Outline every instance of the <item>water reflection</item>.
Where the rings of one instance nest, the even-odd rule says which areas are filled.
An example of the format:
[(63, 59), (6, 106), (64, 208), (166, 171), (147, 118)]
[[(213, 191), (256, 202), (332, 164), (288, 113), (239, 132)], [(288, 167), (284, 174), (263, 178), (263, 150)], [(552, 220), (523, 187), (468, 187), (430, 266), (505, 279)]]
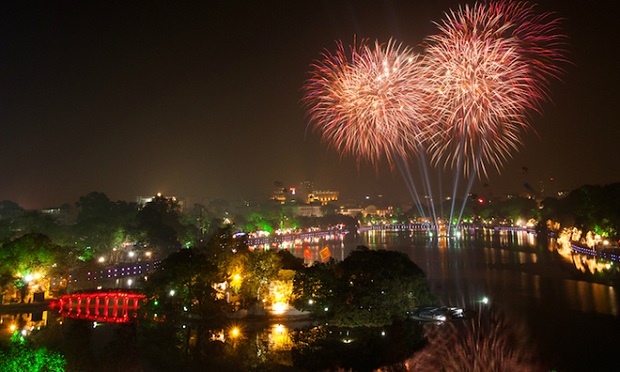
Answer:
[(562, 251), (552, 240), (550, 244), (537, 241), (534, 235), (526, 232), (508, 232), (489, 235), (466, 236), (462, 239), (436, 243), (416, 234), (395, 234), (391, 237), (386, 236), (390, 248), (404, 252), (425, 271), (431, 288), (443, 304), (462, 304), (468, 307), (481, 304), (482, 297), (488, 297), (493, 305), (515, 322), (524, 322), (537, 346), (540, 358), (548, 363), (548, 368), (567, 371), (594, 370), (615, 370), (609, 367), (617, 364), (607, 356), (613, 351), (609, 347), (619, 341), (620, 327), (616, 289), (604, 283), (609, 272), (608, 263), (602, 263)]
[(12, 334), (16, 331), (22, 334), (22, 336), (26, 336), (36, 331), (46, 327), (48, 323), (48, 311), (44, 310), (45, 311), (38, 311), (30, 313), (28, 312), (24, 313), (0, 314), (0, 329), (3, 334)]
[(584, 313), (588, 313), (609, 314), (614, 316), (618, 316), (618, 305), (614, 288), (610, 286), (606, 285), (574, 280), (563, 280), (564, 291), (569, 302), (570, 307)]
[(422, 326), (416, 322), (406, 321), (386, 327), (364, 327), (351, 329), (323, 326), (318, 326), (294, 332), (293, 338), (295, 345), (292, 350), (293, 361), (295, 366), (304, 370), (333, 370), (337, 368), (344, 370), (363, 371), (371, 371), (384, 366), (401, 366), (395, 370), (406, 370), (405, 363), (406, 359), (422, 347)]
[(288, 327), (280, 323), (272, 325), (268, 333), (269, 349), (275, 351), (286, 351), (291, 350), (293, 344), (290, 336)]
[(275, 249), (275, 250), (284, 249), (288, 250), (294, 255), (304, 259), (304, 263), (309, 264), (316, 262), (323, 262), (331, 258), (338, 260), (344, 260), (348, 251), (345, 244), (352, 239), (344, 234), (329, 234), (327, 235), (278, 241), (275, 241), (269, 244), (261, 244), (249, 246), (250, 250), (254, 250)]
[[(618, 318), (618, 298), (614, 287), (583, 280), (574, 262), (583, 262), (572, 255), (562, 256), (555, 247), (539, 244), (533, 235), (526, 232), (505, 232), (464, 235), (464, 239), (432, 238), (420, 231), (370, 231), (357, 237), (289, 242), (287, 246), (297, 256), (310, 260), (320, 260), (320, 251), (327, 246), (333, 258), (344, 258), (359, 245), (405, 252), (425, 272), (432, 290), (438, 297), (441, 304), (463, 305), (469, 309), (484, 305), (481, 298), (486, 297), (515, 323), (524, 323), (532, 335), (532, 345), (537, 346), (537, 356), (548, 362), (543, 370), (605, 370), (605, 357), (617, 340), (620, 330)], [(272, 370), (284, 366), (291, 369), (316, 370), (337, 368), (368, 370), (388, 365), (400, 365), (404, 371), (408, 359), (422, 346), (422, 331), (418, 324), (407, 322), (390, 327), (357, 329), (341, 329), (305, 322), (242, 322), (215, 331), (216, 327), (184, 328), (174, 324), (150, 322), (144, 319), (125, 325), (104, 325), (93, 328), (92, 322), (58, 318), (55, 313), (46, 312), (42, 333), (32, 332), (41, 342), (64, 352), (73, 370), (220, 370)], [(32, 328), (37, 317), (22, 315), (1, 315), (0, 324), (5, 331), (14, 323), (23, 323), (20, 327)], [(237, 326), (236, 334), (228, 327)], [(306, 249), (312, 253), (306, 258)], [(103, 360), (107, 368), (100, 367)]]
[[(457, 301), (467, 304), (476, 304), (482, 296), (493, 297), (515, 311), (521, 311), (538, 306), (554, 307), (560, 304), (570, 310), (618, 316), (618, 304), (614, 287), (575, 279), (576, 271), (567, 267), (566, 262), (554, 249), (547, 249), (537, 242), (534, 233), (522, 232), (498, 232), (474, 237), (465, 235), (465, 239), (428, 239), (424, 234), (413, 232), (373, 232), (366, 237), (368, 245), (375, 249), (386, 247), (404, 252), (425, 271), (433, 292), (438, 295), (443, 303), (453, 303)], [(570, 258), (574, 262), (583, 262), (583, 259)], [(576, 286), (580, 288), (579, 293), (572, 289)]]

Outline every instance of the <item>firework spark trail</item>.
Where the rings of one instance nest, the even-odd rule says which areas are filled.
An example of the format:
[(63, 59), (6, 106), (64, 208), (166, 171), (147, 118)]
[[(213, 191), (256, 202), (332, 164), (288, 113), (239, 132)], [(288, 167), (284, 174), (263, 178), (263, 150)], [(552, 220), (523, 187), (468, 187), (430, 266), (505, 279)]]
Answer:
[(315, 63), (311, 75), (306, 84), (304, 101), (308, 109), (310, 121), (314, 130), (321, 132), (322, 140), (333, 146), (342, 154), (351, 154), (359, 160), (364, 159), (377, 166), (380, 159), (385, 159), (393, 166), (395, 156), (406, 158), (418, 150), (427, 130), (425, 126), (424, 93), (421, 83), (420, 58), (410, 49), (391, 41), (383, 45), (376, 43), (372, 47), (363, 41), (359, 46), (353, 45), (348, 53), (342, 43), (337, 43), (336, 53), (324, 52), (322, 60)]
[(434, 163), (455, 166), (462, 156), (464, 175), (471, 176), (476, 169), (487, 175), (487, 164), (491, 165), (499, 171), (502, 164), (519, 145), (522, 131), (530, 127), (526, 119), (526, 109), (533, 106), (531, 86), (533, 82), (521, 57), (516, 51), (515, 42), (510, 39), (483, 39), (475, 32), (467, 29), (463, 31), (455, 25), (451, 29), (448, 22), (457, 23), (458, 17), (453, 14), (440, 29), (441, 33), (428, 38), (429, 45), (425, 62), (432, 73), (428, 81), (430, 107), (433, 117), (437, 117), (439, 136), (428, 146)]
[(469, 194), (473, 186), (473, 183), (475, 179), (474, 177), (470, 177), (466, 187), (465, 192), (466, 197), (463, 202), (459, 213), (457, 221), (459, 221), (460, 222), (463, 216), (464, 211), (466, 204), (467, 197)]
[(564, 72), (562, 65), (569, 62), (566, 56), (567, 37), (559, 31), (562, 20), (553, 12), (547, 12), (537, 13), (535, 4), (522, 1), (508, 1), (504, 2), (491, 2), (487, 5), (489, 14), (498, 14), (501, 23), (507, 26), (495, 32), (500, 36), (507, 38), (511, 37), (518, 40), (517, 49), (518, 53), (522, 55), (537, 83), (533, 88), (538, 92), (533, 98), (542, 97), (548, 100), (550, 79), (560, 79)]
[(432, 190), (430, 183), (430, 179), (426, 162), (426, 159), (422, 151), (419, 158), (420, 172), (425, 192), (429, 197), (429, 215), (432, 215), (433, 219), (433, 225), (435, 226), (435, 230), (439, 228), (439, 225), (434, 203), (433, 195)]
[(420, 216), (424, 219), (426, 219), (426, 217), (419, 194), (407, 163), (406, 163), (405, 159), (400, 159), (396, 162), (399, 170), (411, 195)]
[[(549, 81), (560, 77), (562, 71), (561, 62), (566, 62), (564, 45), (566, 37), (558, 32), (559, 19), (552, 13), (535, 13), (535, 6), (526, 2), (500, 1), (461, 7), (456, 11), (449, 11), (442, 23), (437, 23), (440, 32), (426, 39), (426, 55), (424, 60), (428, 73), (428, 100), (431, 114), (437, 121), (435, 140), (429, 142), (428, 147), (433, 164), (456, 169), (457, 174), (470, 178), (466, 193), (471, 189), (474, 176), (488, 176), (489, 167), (495, 168), (500, 174), (502, 165), (522, 146), (522, 137), (525, 132), (532, 129), (529, 123), (530, 112), (540, 112), (541, 103), (549, 98)], [(453, 200), (455, 200), (458, 178), (453, 188)], [(466, 196), (459, 217), (460, 221), (465, 205)], [(454, 212), (454, 201), (450, 214), (451, 220)]]
[(305, 87), (306, 93), (304, 100), (309, 112), (309, 117), (314, 130), (320, 132), (323, 140), (336, 148), (343, 155), (353, 155), (359, 161), (364, 158), (377, 167), (380, 160), (386, 159), (391, 166), (397, 165), (421, 215), (425, 216), (422, 203), (407, 164), (408, 160), (421, 153), (422, 145), (433, 132), (428, 124), (423, 76), (425, 76), (419, 57), (412, 50), (390, 40), (387, 44), (376, 43), (372, 46), (362, 42), (360, 46), (353, 45), (347, 50), (342, 43), (337, 43), (336, 53), (324, 52), (322, 60), (315, 63)]
[[(462, 157), (459, 157), (456, 169), (456, 175), (454, 178), (451, 207), (449, 219), (450, 222), (448, 226), (448, 235), (450, 232), (450, 228), (452, 224), (456, 199), (457, 190), (460, 177), (460, 174), (462, 166)], [(461, 142), (461, 146), (465, 145), (464, 144), (464, 140), (462, 138)], [(460, 224), (460, 217), (457, 221), (457, 225)], [(466, 202), (465, 203), (465, 199), (462, 204), (465, 206)]]
[(408, 365), (414, 366), (414, 371), (531, 371), (544, 370), (536, 355), (537, 350), (530, 340), (530, 336), (525, 325), (492, 310), (487, 312), (480, 308), (475, 318), (449, 322), (440, 325), (426, 324), (424, 329), (428, 344), (407, 361)]
[(437, 170), (437, 174), (438, 188), (439, 189), (438, 194), (440, 197), (440, 217), (441, 215), (444, 219), (445, 218), (443, 202), (444, 201), (443, 198), (442, 179), (441, 172), (438, 168)]
[[(347, 49), (340, 41), (334, 53), (325, 51), (321, 60), (315, 62), (305, 88), (304, 100), (312, 129), (321, 133), (322, 140), (337, 149), (341, 155), (353, 155), (358, 161), (367, 160), (376, 167), (384, 158), (393, 169), (397, 159), (404, 159), (403, 164), (397, 164), (410, 191), (418, 195), (409, 170), (405, 168), (408, 160), (424, 157), (425, 150), (429, 153), (433, 165), (456, 170), (450, 218), (451, 224), (455, 209), (456, 192), (459, 177), (469, 178), (466, 194), (470, 191), (475, 176), (487, 176), (491, 167), (501, 173), (501, 167), (522, 145), (522, 136), (532, 128), (529, 122), (531, 111), (540, 113), (542, 102), (548, 100), (550, 81), (559, 78), (562, 73), (561, 63), (565, 61), (565, 36), (558, 32), (560, 20), (552, 13), (537, 13), (534, 5), (518, 1), (490, 1), (448, 11), (443, 21), (436, 23), (440, 32), (425, 39), (425, 55), (421, 57), (408, 48), (391, 40), (386, 44), (354, 44)], [(430, 196), (430, 184), (427, 168), (421, 170), (425, 189)], [(459, 215), (459, 223), (465, 206), (466, 196)], [(417, 195), (418, 209), (423, 208)]]

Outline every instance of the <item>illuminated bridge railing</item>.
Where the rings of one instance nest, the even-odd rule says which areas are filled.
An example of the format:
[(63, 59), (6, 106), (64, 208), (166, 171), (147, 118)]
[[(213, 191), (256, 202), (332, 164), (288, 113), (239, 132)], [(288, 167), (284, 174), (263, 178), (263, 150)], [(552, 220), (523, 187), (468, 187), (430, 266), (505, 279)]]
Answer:
[(395, 224), (383, 225), (361, 226), (358, 228), (358, 232), (372, 231), (389, 230), (422, 230), (435, 229), (434, 225), (425, 224), (419, 223), (421, 224)]
[(246, 240), (248, 246), (253, 246), (273, 244), (277, 244), (285, 242), (293, 242), (298, 239), (305, 240), (303, 239), (323, 238), (333, 236), (342, 236), (347, 234), (350, 232), (347, 230), (326, 230), (324, 231), (319, 231), (309, 232), (297, 234), (275, 235), (267, 237), (249, 238)]
[(133, 318), (137, 317), (137, 312), (142, 301), (145, 297), (145, 294), (117, 291), (102, 291), (104, 292), (67, 294), (62, 296), (50, 306), (56, 308), (61, 316), (76, 319), (82, 319), (92, 321), (112, 323), (127, 323)]
[[(419, 223), (415, 224), (396, 224), (384, 225), (362, 226), (358, 227), (358, 232), (387, 230), (393, 230), (397, 231), (402, 230), (446, 230), (445, 226), (438, 226), (425, 223)], [(460, 225), (451, 227), (452, 230), (467, 230), (471, 231), (482, 228), (487, 229), (492, 229), (495, 231), (522, 232), (533, 234), (537, 233), (535, 229), (524, 227), (502, 226), (476, 226)]]
[(584, 255), (592, 256), (592, 257), (610, 261), (620, 262), (620, 251), (616, 250), (612, 251), (597, 251), (587, 247), (584, 247), (571, 243), (571, 249), (576, 253)]
[(144, 262), (126, 263), (103, 268), (100, 270), (93, 270), (79, 274), (70, 274), (68, 284), (74, 284), (82, 280), (91, 281), (122, 278), (127, 277), (142, 276), (153, 270), (157, 269), (160, 265), (162, 261), (155, 261), (151, 262)]
[(498, 231), (519, 232), (526, 232), (530, 234), (535, 234), (538, 232), (534, 229), (528, 228), (528, 227), (508, 226), (496, 226), (492, 228), (495, 230), (493, 231)]

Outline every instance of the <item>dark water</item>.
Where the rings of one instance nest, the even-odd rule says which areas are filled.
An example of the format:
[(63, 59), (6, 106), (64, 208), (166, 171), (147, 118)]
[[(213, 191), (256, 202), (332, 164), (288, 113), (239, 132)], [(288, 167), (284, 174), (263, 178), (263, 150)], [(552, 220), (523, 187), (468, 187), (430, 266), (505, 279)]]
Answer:
[(556, 252), (554, 242), (538, 242), (534, 235), (523, 232), (469, 236), (462, 239), (430, 239), (424, 234), (411, 234), (407, 232), (370, 232), (360, 238), (370, 247), (395, 250), (405, 253), (425, 271), (431, 288), (443, 304), (453, 304), (475, 308), (481, 306), (480, 300), (486, 296), (490, 305), (505, 315), (509, 322), (522, 324), (529, 335), (538, 358), (550, 369), (561, 371), (620, 371), (620, 356), (617, 352), (620, 339), (620, 322), (617, 289), (609, 285), (595, 283), (596, 276), (588, 277), (576, 269), (571, 262)]
[[(492, 308), (503, 316), (508, 324), (519, 325), (545, 371), (620, 371), (620, 357), (616, 351), (620, 345), (620, 324), (618, 296), (614, 287), (601, 283), (601, 277), (584, 275), (570, 261), (557, 253), (553, 242), (539, 242), (535, 236), (524, 232), (512, 233), (479, 234), (458, 239), (431, 239), (425, 233), (397, 232), (366, 232), (355, 238), (305, 241), (286, 248), (302, 258), (309, 247), (313, 260), (320, 259), (320, 251), (327, 246), (332, 257), (343, 260), (358, 245), (403, 252), (425, 271), (431, 289), (436, 295), (440, 304), (452, 304), (474, 309)], [(114, 326), (60, 318), (49, 312), (42, 320), (29, 314), (20, 314), (21, 324), (33, 319), (39, 322), (27, 323), (35, 329), (41, 326), (46, 332), (35, 335), (37, 343), (66, 352), (72, 370), (162, 370), (154, 358), (161, 356), (166, 361), (167, 344), (174, 334), (148, 333), (132, 325)], [(272, 365), (262, 359), (253, 361), (265, 371), (274, 365), (292, 365), (290, 351), (294, 344), (295, 329), (303, 328), (304, 324), (266, 322), (247, 326), (253, 335), (233, 344), (224, 343), (219, 353), (240, 360), (242, 351), (248, 360), (262, 354), (275, 359)], [(373, 355), (365, 349), (375, 341), (368, 341), (360, 350), (353, 350), (357, 343), (343, 344), (342, 339), (355, 336), (341, 333), (335, 342), (318, 337), (325, 346), (305, 356), (307, 363), (339, 358), (339, 362), (355, 363)], [(399, 336), (393, 347), (377, 344), (383, 354), (391, 353), (389, 361), (414, 348), (417, 329), (413, 329)], [(373, 340), (392, 335), (394, 330), (385, 329), (366, 339)], [(1, 320), (4, 325), (16, 322), (15, 315), (4, 315)], [(196, 335), (189, 332), (188, 345), (195, 341)], [(481, 303), (482, 297), (490, 299), (487, 305)], [(241, 363), (228, 369), (243, 368)]]

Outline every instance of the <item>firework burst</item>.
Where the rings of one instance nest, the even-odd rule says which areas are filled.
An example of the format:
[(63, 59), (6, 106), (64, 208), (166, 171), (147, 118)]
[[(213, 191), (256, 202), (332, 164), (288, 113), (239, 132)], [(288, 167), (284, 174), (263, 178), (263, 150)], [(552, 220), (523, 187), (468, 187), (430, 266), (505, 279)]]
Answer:
[(547, 99), (548, 77), (558, 77), (560, 70), (556, 64), (549, 62), (561, 59), (562, 50), (558, 48), (563, 37), (557, 33), (556, 23), (549, 14), (537, 15), (533, 12), (533, 6), (518, 2), (501, 2), (461, 7), (446, 14), (446, 18), (438, 25), (439, 33), (426, 39), (427, 51), (425, 63), (429, 72), (428, 97), (432, 114), (437, 122), (438, 135), (428, 146), (435, 165), (440, 163), (463, 169), (465, 174), (487, 174), (487, 166), (492, 165), (499, 173), (501, 165), (521, 146), (523, 133), (531, 127), (529, 123), (529, 111), (539, 111), (540, 102)]
[(428, 48), (427, 62), (432, 75), (428, 89), (430, 106), (433, 116), (439, 124), (439, 134), (429, 147), (434, 163), (444, 162), (457, 167), (461, 161), (466, 174), (480, 171), (486, 174), (486, 164), (491, 163), (497, 168), (508, 157), (521, 141), (521, 131), (528, 126), (525, 108), (532, 102), (530, 98), (532, 81), (527, 68), (523, 63), (512, 42), (500, 39), (491, 41), (455, 33), (439, 35), (429, 38), (434, 44)]
[(413, 366), (415, 371), (529, 371), (544, 370), (536, 358), (536, 350), (531, 341), (525, 325), (514, 320), (508, 321), (505, 315), (499, 314), (492, 310), (486, 314), (479, 313), (476, 318), (450, 322), (438, 325), (425, 325), (424, 333), (428, 343), (424, 348), (407, 361), (407, 365)]
[(322, 140), (333, 146), (342, 154), (352, 155), (359, 160), (364, 158), (376, 166), (381, 159), (386, 159), (392, 165), (395, 156), (405, 157), (418, 149), (427, 130), (425, 126), (422, 81), (420, 58), (410, 49), (391, 41), (386, 44), (375, 43), (371, 46), (364, 42), (347, 48), (340, 42), (335, 53), (325, 52), (322, 59), (314, 64), (311, 75), (306, 84), (304, 102), (308, 108), (309, 116), (313, 129), (321, 133)]
[(568, 63), (566, 56), (567, 37), (559, 31), (562, 19), (557, 17), (556, 13), (552, 12), (536, 13), (536, 5), (526, 2), (514, 1), (506, 2), (492, 2), (488, 4), (488, 13), (497, 15), (504, 26), (496, 31), (499, 37), (512, 38), (517, 39), (517, 50), (527, 64), (533, 77), (537, 81), (536, 88), (539, 93), (536, 97), (543, 96), (548, 99), (549, 80), (553, 78), (560, 79), (563, 73), (562, 65)]

